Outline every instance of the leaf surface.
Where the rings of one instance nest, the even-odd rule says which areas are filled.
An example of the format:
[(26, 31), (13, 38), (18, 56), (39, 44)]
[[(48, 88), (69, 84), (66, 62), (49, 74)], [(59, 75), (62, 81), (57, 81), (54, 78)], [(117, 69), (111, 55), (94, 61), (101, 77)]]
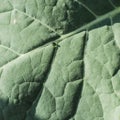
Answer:
[(120, 62), (120, 31), (120, 4), (119, 0), (76, 0), (0, 0), (0, 120), (119, 120), (120, 116), (120, 86), (119, 76)]

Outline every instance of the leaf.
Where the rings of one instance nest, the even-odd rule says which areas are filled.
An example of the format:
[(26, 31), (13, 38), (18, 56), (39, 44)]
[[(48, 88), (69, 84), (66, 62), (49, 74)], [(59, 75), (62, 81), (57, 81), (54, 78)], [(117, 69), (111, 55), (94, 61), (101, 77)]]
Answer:
[(120, 44), (119, 40), (120, 36), (120, 4), (119, 0), (76, 0), (0, 0), (0, 120), (119, 120), (120, 116), (120, 92), (120, 82), (119, 78), (120, 70)]

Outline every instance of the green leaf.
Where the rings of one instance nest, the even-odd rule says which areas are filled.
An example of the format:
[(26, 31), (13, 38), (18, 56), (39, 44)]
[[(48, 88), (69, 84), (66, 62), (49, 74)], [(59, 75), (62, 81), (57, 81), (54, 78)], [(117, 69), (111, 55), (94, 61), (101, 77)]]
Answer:
[(65, 0), (0, 0), (0, 120), (119, 120), (120, 118), (120, 65), (120, 1), (118, 0)]

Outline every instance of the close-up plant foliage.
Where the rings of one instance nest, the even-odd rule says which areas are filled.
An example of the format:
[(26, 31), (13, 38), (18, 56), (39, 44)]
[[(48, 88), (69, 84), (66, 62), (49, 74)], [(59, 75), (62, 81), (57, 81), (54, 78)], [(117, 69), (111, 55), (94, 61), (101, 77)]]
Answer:
[(120, 120), (120, 0), (0, 0), (0, 120)]

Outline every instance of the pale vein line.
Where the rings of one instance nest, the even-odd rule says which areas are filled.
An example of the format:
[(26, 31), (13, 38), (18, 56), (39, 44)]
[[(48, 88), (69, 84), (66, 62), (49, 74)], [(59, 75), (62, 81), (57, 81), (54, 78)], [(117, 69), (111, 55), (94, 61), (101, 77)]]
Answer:
[[(81, 83), (79, 83), (83, 85), (82, 86), (82, 87), (81, 86), (81, 85), (79, 87), (81, 87), (81, 88), (79, 88), (79, 89), (83, 90), (83, 86), (85, 78), (85, 55), (87, 43), (89, 35), (89, 33), (87, 29), (85, 32), (85, 37), (83, 41), (83, 49), (82, 54), (83, 52), (82, 56), (83, 64), (83, 68), (80, 69), (83, 69), (81, 81)], [(72, 117), (75, 117), (76, 113), (77, 113), (78, 109), (82, 96), (82, 91), (79, 95), (79, 96), (76, 108), (75, 107), (75, 111)]]
[(26, 16), (30, 17), (28, 18), (32, 18), (32, 19), (37, 21), (42, 25), (52, 31), (60, 36), (62, 36), (60, 34), (51, 27), (46, 24), (42, 22), (38, 19), (29, 15), (29, 14), (23, 12), (15, 8), (15, 9), (12, 10), (15, 11), (16, 11), (20, 13), (25, 15)]
[[(6, 66), (11, 63), (17, 59), (21, 58), (19, 57), (23, 57), (28, 54), (29, 54), (34, 51), (38, 49), (43, 49), (44, 47), (45, 46), (41, 47), (37, 47), (37, 48), (23, 54), (19, 54), (18, 52), (18, 57), (17, 57), (13, 59), (7, 63), (0, 67), (0, 69), (2, 69)], [(7, 48), (8, 50), (8, 48), (4, 46), (4, 48)], [(12, 49), (9, 50), (13, 51)], [(16, 51), (14, 51), (14, 52), (15, 52)]]
[(76, 34), (86, 30), (87, 28), (89, 30), (90, 27), (108, 18), (110, 18), (110, 16), (113, 17), (118, 14), (120, 14), (120, 7), (119, 7), (114, 10), (106, 14), (99, 17), (93, 21), (75, 30), (67, 34), (63, 35), (57, 40), (55, 40), (59, 42), (63, 40), (64, 40), (64, 39), (72, 36)]
[(18, 56), (22, 55), (21, 54), (8, 47), (1, 44), (0, 43), (0, 47), (1, 47), (8, 50), (12, 52)]
[(108, 0), (109, 2), (113, 7), (113, 8), (117, 8), (116, 7), (111, 0)]
[(10, 0), (5, 0), (8, 1), (9, 4), (14, 8), (14, 7), (11, 2)]
[[(2, 45), (2, 47), (7, 49), (17, 54), (19, 56), (13, 59), (7, 63), (0, 67), (0, 69), (1, 69), (5, 68), (3, 67), (10, 63), (16, 60), (17, 58), (18, 60), (21, 56), (25, 56), (26, 54), (30, 54), (32, 52), (37, 50), (38, 49), (43, 49), (49, 45), (53, 43), (53, 41), (49, 41), (51, 42), (48, 42), (40, 46), (36, 47), (36, 48), (29, 51), (25, 53), (21, 54), (17, 52), (16, 52), (10, 48), (7, 47)], [(53, 37), (53, 39), (54, 39), (54, 38)]]
[(75, 1), (80, 5), (81, 5), (86, 9), (96, 18), (99, 16), (97, 15), (89, 8), (84, 4), (81, 2), (77, 0), (73, 0)]
[[(23, 31), (24, 33), (24, 30), (27, 30), (31, 25), (32, 27), (32, 24), (36, 21), (31, 21), (29, 24), (20, 31), (20, 36)], [(34, 33), (36, 32), (35, 30)]]

